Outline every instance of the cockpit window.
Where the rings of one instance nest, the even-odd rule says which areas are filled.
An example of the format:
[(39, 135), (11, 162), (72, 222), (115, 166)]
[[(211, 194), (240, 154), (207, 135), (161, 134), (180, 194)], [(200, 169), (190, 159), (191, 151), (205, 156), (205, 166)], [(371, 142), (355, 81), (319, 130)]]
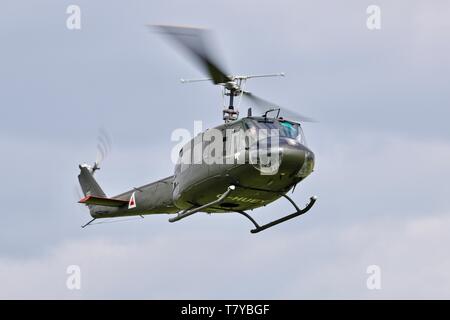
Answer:
[(280, 136), (283, 136), (295, 139), (297, 138), (299, 134), (298, 125), (295, 125), (289, 122), (284, 121), (280, 121), (282, 122), (279, 122), (281, 126), (280, 127)]

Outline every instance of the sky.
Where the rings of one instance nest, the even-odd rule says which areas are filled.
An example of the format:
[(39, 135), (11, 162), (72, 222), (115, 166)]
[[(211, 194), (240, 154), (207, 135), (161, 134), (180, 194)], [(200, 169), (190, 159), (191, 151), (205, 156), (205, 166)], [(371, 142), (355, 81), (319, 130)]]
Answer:
[[(446, 1), (336, 1), (208, 1), (204, 0), (146, 1), (18, 1), (2, 3), (0, 13), (0, 146), (1, 150), (0, 299), (327, 299), (450, 299), (450, 185), (450, 132), (449, 128), (450, 80), (450, 3)], [(303, 125), (308, 144), (317, 157), (315, 171), (296, 188), (293, 199), (303, 205), (312, 194), (319, 198), (315, 206), (306, 215), (253, 236), (250, 223), (237, 214), (209, 215), (201, 213), (170, 225), (167, 215), (155, 215), (136, 220), (79, 228), (90, 219), (87, 209), (77, 203), (78, 164), (95, 161), (98, 130), (107, 131), (113, 146), (96, 177), (108, 196), (173, 174), (170, 153), (176, 142), (171, 141), (171, 133), (178, 128), (193, 130), (194, 121), (202, 120), (206, 129), (222, 123), (220, 89), (207, 84), (180, 84), (179, 79), (204, 76), (185, 56), (147, 28), (148, 24), (191, 25), (213, 29), (222, 62), (230, 72), (241, 74), (287, 72), (284, 79), (257, 79), (248, 84), (248, 90), (320, 121)], [(289, 204), (282, 200), (252, 213), (258, 220), (267, 222), (292, 211)], [(81, 10), (81, 30), (69, 30), (66, 25), (68, 5), (78, 5)], [(380, 6), (381, 30), (369, 30), (366, 26), (368, 5)], [(78, 291), (67, 288), (67, 266), (80, 266), (81, 286)], [(368, 266), (378, 265), (381, 288), (373, 290), (367, 287)]]

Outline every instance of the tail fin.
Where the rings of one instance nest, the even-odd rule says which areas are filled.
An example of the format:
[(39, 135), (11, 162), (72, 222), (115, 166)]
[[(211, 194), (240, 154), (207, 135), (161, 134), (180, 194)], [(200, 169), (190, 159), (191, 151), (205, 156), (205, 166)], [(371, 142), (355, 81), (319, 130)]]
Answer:
[(80, 185), (85, 196), (93, 196), (106, 198), (106, 195), (101, 188), (93, 176), (93, 171), (90, 166), (86, 165), (81, 165), (79, 166), (80, 170), (80, 173), (78, 177)]

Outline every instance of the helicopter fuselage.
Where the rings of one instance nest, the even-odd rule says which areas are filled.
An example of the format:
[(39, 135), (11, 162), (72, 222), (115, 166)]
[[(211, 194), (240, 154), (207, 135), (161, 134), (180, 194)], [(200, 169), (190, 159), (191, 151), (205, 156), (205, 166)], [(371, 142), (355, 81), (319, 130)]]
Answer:
[[(229, 186), (234, 186), (233, 191), (220, 203), (206, 207), (202, 212), (226, 212), (250, 210), (269, 204), (284, 195), (313, 171), (314, 163), (314, 153), (305, 146), (303, 132), (299, 124), (291, 121), (280, 119), (270, 119), (259, 117), (247, 117), (215, 127), (216, 132), (223, 132), (223, 153), (219, 159), (225, 160), (210, 163), (205, 159), (194, 161), (195, 152), (191, 152), (195, 145), (199, 143), (203, 145), (208, 143), (203, 137), (208, 134), (208, 129), (187, 143), (180, 151), (180, 157), (178, 162), (175, 166), (174, 175), (164, 179), (131, 190), (112, 198), (113, 201), (123, 201), (123, 204), (116, 207), (98, 205), (90, 206), (92, 218), (104, 218), (162, 213), (176, 213), (207, 205), (221, 197)], [(253, 146), (260, 145), (262, 141), (269, 141), (269, 137), (244, 144), (229, 153), (227, 140), (231, 138), (224, 133), (257, 130), (266, 127), (276, 128), (281, 134), (276, 137), (276, 143), (268, 143), (268, 150), (271, 155), (276, 155), (277, 164), (275, 170), (267, 172), (257, 156), (257, 161), (251, 161), (250, 153), (254, 150)], [(226, 161), (229, 157), (236, 159), (243, 156), (243, 161)]]

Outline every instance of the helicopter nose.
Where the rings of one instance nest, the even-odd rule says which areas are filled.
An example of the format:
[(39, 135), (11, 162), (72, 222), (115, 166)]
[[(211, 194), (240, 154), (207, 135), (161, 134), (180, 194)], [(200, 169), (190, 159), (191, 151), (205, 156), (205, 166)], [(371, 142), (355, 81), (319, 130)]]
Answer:
[(287, 139), (282, 141), (280, 146), (282, 151), (282, 156), (279, 170), (281, 174), (285, 175), (294, 176), (294, 175), (300, 178), (304, 178), (310, 174), (313, 170), (314, 166), (314, 153), (305, 146), (293, 139)]

